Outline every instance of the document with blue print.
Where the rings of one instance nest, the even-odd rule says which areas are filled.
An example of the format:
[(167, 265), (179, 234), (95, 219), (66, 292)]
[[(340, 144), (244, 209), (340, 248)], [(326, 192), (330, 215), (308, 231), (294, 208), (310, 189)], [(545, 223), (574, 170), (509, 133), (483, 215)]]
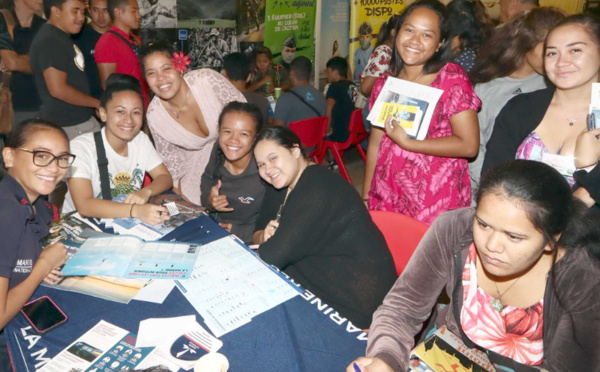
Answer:
[(192, 274), (188, 280), (177, 280), (176, 285), (186, 298), (203, 318), (205, 323), (217, 338), (251, 321), (252, 318), (300, 294), (297, 288), (284, 279), (233, 236), (228, 236), (202, 246)]
[(92, 237), (87, 239), (61, 270), (65, 276), (97, 275), (144, 279), (187, 279), (190, 275), (199, 252), (199, 245), (195, 244), (176, 242), (145, 242), (136, 236), (110, 236), (106, 237)]

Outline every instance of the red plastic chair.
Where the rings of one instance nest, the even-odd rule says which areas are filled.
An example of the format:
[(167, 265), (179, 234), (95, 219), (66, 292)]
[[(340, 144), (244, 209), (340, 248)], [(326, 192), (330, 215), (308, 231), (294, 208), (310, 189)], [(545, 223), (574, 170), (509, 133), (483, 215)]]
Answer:
[(320, 155), (323, 151), (323, 141), (326, 132), (328, 120), (329, 119), (325, 116), (311, 118), (290, 122), (289, 127), (300, 139), (303, 149), (315, 147), (316, 148), (305, 155), (312, 157), (315, 162), (319, 164), (321, 163), (323, 157)]
[(346, 180), (352, 184), (352, 182), (348, 172), (342, 159), (344, 152), (352, 146), (356, 146), (363, 161), (366, 162), (366, 155), (360, 143), (369, 137), (364, 127), (362, 115), (362, 109), (357, 109), (352, 112), (349, 124), (349, 138), (344, 142), (324, 141), (320, 162), (328, 149), (330, 149), (338, 166), (340, 173)]
[(388, 211), (371, 210), (369, 211), (373, 221), (378, 227), (384, 236), (394, 260), (396, 268), (397, 274), (400, 275), (406, 266), (417, 246), (428, 228), (428, 226), (423, 223), (405, 215)]

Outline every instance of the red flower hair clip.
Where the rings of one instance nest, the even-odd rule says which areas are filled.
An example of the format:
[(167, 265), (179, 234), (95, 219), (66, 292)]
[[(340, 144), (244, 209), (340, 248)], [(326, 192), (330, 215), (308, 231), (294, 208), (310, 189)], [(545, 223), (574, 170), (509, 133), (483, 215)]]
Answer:
[(184, 55), (183, 52), (175, 53), (174, 51), (173, 56), (170, 61), (172, 62), (173, 66), (180, 74), (187, 71), (188, 67), (187, 66), (191, 64), (191, 61), (189, 56), (188, 55)]

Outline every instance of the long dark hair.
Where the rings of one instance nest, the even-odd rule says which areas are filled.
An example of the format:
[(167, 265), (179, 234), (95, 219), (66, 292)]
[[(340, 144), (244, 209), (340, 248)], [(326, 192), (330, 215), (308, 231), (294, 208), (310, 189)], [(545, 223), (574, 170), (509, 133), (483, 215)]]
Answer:
[(375, 48), (383, 44), (388, 40), (393, 43), (393, 39), (394, 31), (398, 25), (398, 23), (401, 18), (401, 14), (396, 14), (391, 16), (389, 20), (383, 23), (380, 28)]
[[(557, 29), (563, 26), (575, 24), (581, 26), (585, 30), (595, 43), (600, 50), (600, 17), (594, 14), (588, 14), (580, 14), (572, 15), (561, 20), (560, 22), (556, 23), (548, 33), (548, 35), (553, 32)], [(545, 42), (544, 49), (547, 47)]]
[(521, 67), (525, 62), (526, 54), (533, 50), (539, 43), (544, 41), (549, 31), (559, 22), (566, 17), (565, 11), (552, 7), (541, 7), (517, 15), (507, 23), (498, 27), (493, 31), (492, 35), (480, 50), (479, 56), (469, 75), (470, 79), (473, 84), (488, 82), (496, 78), (507, 76)]
[[(398, 37), (402, 26), (406, 20), (415, 9), (422, 8), (426, 8), (434, 12), (438, 18), (438, 25), (440, 32), (440, 37), (438, 42), (443, 41), (443, 43), (430, 59), (426, 62), (423, 68), (424, 73), (430, 73), (439, 71), (450, 59), (451, 50), (450, 46), (452, 42), (447, 38), (448, 32), (447, 21), (447, 8), (439, 0), (419, 0), (406, 7), (398, 20), (396, 27), (396, 40)], [(396, 75), (400, 73), (404, 67), (404, 63), (401, 58), (397, 49), (396, 42), (394, 42), (392, 56), (390, 64), (390, 71), (392, 75)]]
[(170, 42), (164, 40), (160, 40), (145, 44), (138, 49), (139, 58), (141, 70), (143, 75), (145, 75), (145, 61), (148, 56), (155, 53), (162, 53), (166, 55), (170, 59), (175, 51), (175, 49)]
[(275, 142), (279, 145), (291, 151), (293, 149), (296, 147), (300, 149), (302, 155), (305, 159), (309, 159), (306, 156), (301, 144), (299, 137), (290, 129), (286, 127), (278, 126), (266, 128), (260, 132), (256, 139), (254, 146), (255, 146), (260, 142), (266, 140), (270, 140)]
[(452, 40), (454, 37), (458, 37), (460, 42), (459, 46), (452, 52), (453, 58), (466, 49), (471, 49), (478, 53), (480, 48), (491, 35), (493, 28), (493, 23), (485, 11), (484, 5), (478, 0), (454, 0), (447, 4), (448, 14), (448, 39)]
[[(218, 126), (220, 131), (225, 115), (233, 112), (244, 113), (251, 117), (255, 125), (255, 139), (262, 129), (264, 120), (261, 111), (256, 105), (249, 103), (234, 101), (232, 101), (225, 106), (221, 112), (218, 119)], [(212, 176), (215, 181), (221, 178), (221, 171), (226, 159), (218, 141), (216, 142), (216, 165), (215, 170)]]
[(543, 235), (545, 244), (549, 244), (554, 247), (553, 251), (556, 259), (557, 247), (567, 249), (585, 249), (593, 259), (600, 259), (600, 219), (577, 198), (573, 196), (571, 189), (563, 176), (552, 167), (541, 162), (524, 160), (515, 160), (503, 164), (493, 169), (482, 179), (477, 196), (477, 204), (485, 194), (498, 193), (511, 200), (516, 200), (523, 208), (534, 227)]

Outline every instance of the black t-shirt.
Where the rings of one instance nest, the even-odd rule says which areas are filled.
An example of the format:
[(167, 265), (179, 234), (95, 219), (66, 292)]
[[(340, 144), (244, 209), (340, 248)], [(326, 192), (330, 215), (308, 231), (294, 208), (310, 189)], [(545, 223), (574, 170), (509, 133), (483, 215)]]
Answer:
[(349, 133), (349, 121), (352, 113), (355, 108), (353, 98), (356, 93), (356, 86), (350, 80), (342, 80), (331, 84), (327, 92), (327, 99), (331, 98), (335, 100), (335, 104), (332, 110), (332, 122), (333, 134), (326, 139), (339, 142), (347, 141)]
[[(21, 55), (28, 55), (29, 53), (31, 44), (37, 32), (46, 21), (40, 17), (34, 14), (30, 27), (24, 28), (17, 22), (18, 18), (14, 10), (11, 10), (13, 17), (17, 23), (13, 29), (14, 41), (11, 37), (8, 31), (7, 25), (4, 17), (0, 15), (0, 50), (12, 50)], [(19, 111), (33, 111), (38, 110), (41, 103), (33, 75), (26, 73), (16, 71), (12, 73), (10, 87), (12, 94), (12, 101), (14, 110)]]
[(254, 104), (259, 108), (263, 117), (263, 126), (265, 125), (268, 117), (268, 112), (269, 104), (267, 100), (264, 96), (252, 91), (244, 91), (242, 93), (246, 99), (248, 103)]
[(102, 92), (98, 69), (94, 56), (95, 46), (102, 34), (93, 29), (89, 24), (83, 26), (81, 33), (72, 36), (75, 43), (80, 49), (84, 56), (85, 64), (85, 72), (88, 78), (91, 95), (99, 99)]
[(30, 61), (42, 103), (40, 117), (64, 127), (76, 125), (88, 120), (93, 114), (93, 108), (72, 105), (51, 96), (45, 81), (43, 74), (45, 70), (52, 67), (67, 74), (67, 84), (85, 94), (90, 95), (88, 80), (85, 72), (84, 57), (80, 50), (73, 42), (69, 34), (46, 22), (40, 29), (34, 38), (30, 51)]

